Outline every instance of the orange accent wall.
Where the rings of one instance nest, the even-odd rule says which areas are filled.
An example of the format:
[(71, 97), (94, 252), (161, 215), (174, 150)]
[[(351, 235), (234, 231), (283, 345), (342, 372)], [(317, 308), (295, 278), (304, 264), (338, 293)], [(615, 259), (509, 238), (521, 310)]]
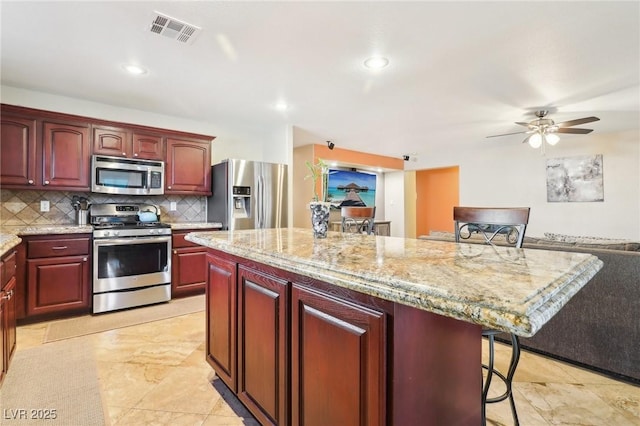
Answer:
[(342, 163), (357, 165), (364, 165), (374, 167), (379, 167), (385, 169), (404, 170), (404, 159), (391, 157), (338, 148), (336, 146), (332, 151), (326, 145), (314, 144), (314, 158), (316, 162), (319, 157), (326, 161), (335, 161)]
[(424, 235), (428, 235), (431, 230), (438, 231), (446, 231), (453, 232), (454, 228), (453, 219), (453, 207), (459, 204), (459, 166), (425, 170), (420, 170), (416, 172), (416, 232), (417, 236)]

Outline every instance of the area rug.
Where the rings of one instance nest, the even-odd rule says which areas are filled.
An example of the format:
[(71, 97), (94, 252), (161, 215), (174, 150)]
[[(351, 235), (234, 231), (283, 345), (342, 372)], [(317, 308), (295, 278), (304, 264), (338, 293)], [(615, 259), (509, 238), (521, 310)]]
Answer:
[(178, 299), (174, 299), (166, 303), (137, 308), (94, 315), (89, 315), (51, 322), (48, 326), (44, 339), (45, 343), (121, 328), (174, 317), (205, 310), (205, 295), (199, 295)]
[(103, 406), (95, 359), (92, 346), (83, 339), (73, 339), (16, 351), (11, 366), (0, 391), (0, 424), (5, 425), (13, 424), (22, 426), (35, 424), (42, 425), (88, 425), (97, 426), (107, 424)]

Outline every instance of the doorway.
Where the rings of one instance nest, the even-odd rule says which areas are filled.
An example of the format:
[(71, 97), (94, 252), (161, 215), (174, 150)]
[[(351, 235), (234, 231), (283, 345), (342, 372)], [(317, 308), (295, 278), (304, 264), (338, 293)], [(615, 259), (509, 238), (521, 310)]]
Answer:
[(432, 231), (444, 231), (453, 232), (454, 227), (453, 222), (453, 207), (459, 204), (459, 166), (453, 166), (451, 167), (422, 170), (416, 171), (416, 236), (427, 235)]

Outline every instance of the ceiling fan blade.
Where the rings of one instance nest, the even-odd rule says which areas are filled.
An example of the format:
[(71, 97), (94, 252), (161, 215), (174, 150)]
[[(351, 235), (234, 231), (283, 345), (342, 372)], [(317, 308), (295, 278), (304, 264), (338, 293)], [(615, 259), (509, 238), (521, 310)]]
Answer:
[(559, 128), (554, 132), (558, 133), (579, 134), (587, 134), (593, 131), (593, 129), (572, 128), (561, 128), (563, 127)]
[(526, 122), (515, 122), (515, 124), (516, 124), (527, 127), (530, 126), (530, 123)]
[(502, 136), (513, 135), (518, 134), (531, 133), (531, 131), (519, 131), (521, 132), (517, 132), (502, 134), (496, 135), (486, 136), (486, 138), (498, 137)]
[(577, 125), (582, 124), (588, 123), (601, 120), (597, 117), (593, 116), (589, 117), (578, 119), (562, 122), (554, 124), (559, 127), (569, 127)]

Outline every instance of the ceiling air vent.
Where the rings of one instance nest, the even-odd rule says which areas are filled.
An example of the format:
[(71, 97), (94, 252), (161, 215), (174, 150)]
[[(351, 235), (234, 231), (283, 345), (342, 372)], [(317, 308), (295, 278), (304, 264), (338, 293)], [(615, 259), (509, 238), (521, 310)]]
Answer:
[(178, 41), (182, 43), (191, 44), (201, 29), (196, 26), (156, 12), (150, 27), (150, 31)]

